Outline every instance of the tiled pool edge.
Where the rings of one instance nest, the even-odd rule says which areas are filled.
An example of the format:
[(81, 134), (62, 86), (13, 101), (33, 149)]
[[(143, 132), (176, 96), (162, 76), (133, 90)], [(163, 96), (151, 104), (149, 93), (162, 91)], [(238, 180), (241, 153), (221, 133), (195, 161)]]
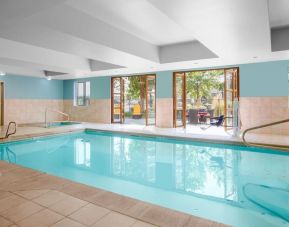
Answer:
[[(158, 226), (171, 227), (187, 227), (200, 226), (223, 227), (229, 227), (226, 225), (205, 219), (180, 212), (131, 198), (97, 188), (62, 178), (51, 175), (25, 167), (0, 161), (0, 174), (1, 172), (0, 183), (4, 178), (5, 184), (0, 184), (0, 190), (16, 194), (20, 191), (47, 190), (53, 190), (64, 193), (73, 197), (101, 207), (110, 210), (110, 212), (115, 212), (142, 222)], [(2, 199), (0, 197), (0, 205)]]
[[(63, 129), (60, 131), (53, 131), (27, 134), (10, 137), (7, 139), (0, 139), (0, 144), (9, 142), (20, 141), (33, 138), (38, 138), (64, 134), (70, 133), (87, 131), (96, 132), (105, 132), (121, 134), (131, 136), (155, 137), (160, 138), (180, 140), (185, 141), (210, 143), (219, 144), (233, 145), (246, 146), (240, 139), (241, 138), (220, 139), (207, 138), (186, 136), (178, 135), (168, 135), (160, 132), (156, 133), (152, 132), (152, 133), (148, 132), (132, 131), (128, 129), (123, 130), (111, 129), (106, 129), (87, 127), (85, 125), (81, 125), (84, 127), (80, 128), (66, 127), (61, 127)], [(277, 148), (275, 149), (281, 152), (289, 152), (289, 147), (288, 145), (284, 147), (288, 147), (283, 150)], [(255, 143), (262, 146), (269, 146), (273, 144), (259, 143)]]
[(122, 131), (124, 130), (99, 129), (92, 128), (86, 127), (82, 127), (84, 128), (79, 128), (75, 129), (71, 128), (65, 129), (61, 131), (54, 131), (28, 134), (13, 136), (6, 139), (0, 139), (0, 144), (5, 143), (17, 141), (22, 141), (27, 139), (36, 138), (46, 137), (55, 135), (59, 135), (63, 134), (87, 131), (96, 132), (106, 132), (126, 135), (131, 136), (132, 136), (155, 137), (160, 138), (172, 139), (196, 142), (204, 142), (221, 144), (236, 145), (245, 145), (241, 142), (236, 140), (230, 140), (212, 139), (197, 137), (182, 136), (178, 135), (173, 136), (164, 134), (150, 133), (146, 132), (144, 133), (135, 131), (133, 132), (128, 130)]

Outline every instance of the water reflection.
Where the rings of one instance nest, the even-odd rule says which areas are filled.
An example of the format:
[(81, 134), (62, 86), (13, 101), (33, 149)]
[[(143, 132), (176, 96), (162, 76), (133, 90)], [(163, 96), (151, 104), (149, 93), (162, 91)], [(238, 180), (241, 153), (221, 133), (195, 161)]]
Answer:
[(74, 154), (75, 154), (74, 158), (75, 160), (75, 164), (78, 166), (86, 167), (90, 167), (91, 165), (91, 146), (89, 141), (86, 141), (82, 139), (78, 138), (75, 141), (74, 150)]
[(232, 150), (221, 149), (217, 150), (210, 147), (200, 147), (189, 145), (167, 143), (163, 143), (152, 141), (140, 141), (136, 142), (126, 138), (116, 137), (118, 138), (111, 138), (112, 149), (111, 153), (112, 159), (112, 175), (145, 184), (151, 183), (154, 186), (169, 190), (182, 191), (182, 192), (209, 196), (229, 200), (237, 200), (237, 193), (235, 181), (234, 171), (238, 166), (238, 151), (233, 154)]

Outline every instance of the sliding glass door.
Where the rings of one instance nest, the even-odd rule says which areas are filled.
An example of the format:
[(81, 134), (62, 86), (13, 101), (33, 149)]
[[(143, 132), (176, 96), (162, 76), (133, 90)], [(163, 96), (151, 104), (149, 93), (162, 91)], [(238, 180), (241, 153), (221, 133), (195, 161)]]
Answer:
[(156, 80), (155, 76), (146, 76), (146, 125), (155, 125), (156, 121)]
[(196, 71), (180, 72), (174, 73), (173, 78), (173, 119), (174, 127), (186, 127), (186, 125), (210, 125), (210, 118), (225, 115), (225, 121), (223, 126), (227, 129), (232, 128), (234, 116), (233, 112), (234, 101), (239, 99), (239, 72), (238, 68), (229, 68), (227, 69), (220, 69)]
[(186, 86), (185, 73), (174, 73), (173, 80), (174, 87), (173, 91), (174, 99), (174, 106), (173, 104), (174, 110), (173, 114), (174, 120), (174, 127), (185, 127), (186, 125)]
[(225, 124), (225, 128), (227, 129), (233, 126), (234, 110), (233, 111), (234, 100), (238, 101), (239, 97), (238, 80), (238, 71), (237, 67), (232, 69), (225, 69), (224, 72), (224, 88), (225, 112), (225, 117), (226, 115)]
[(114, 123), (123, 123), (124, 119), (124, 110), (123, 106), (124, 100), (123, 92), (124, 88), (124, 82), (122, 78), (120, 77), (113, 77), (111, 81), (111, 87), (112, 91), (111, 100), (111, 122)]
[(154, 125), (156, 121), (156, 79), (155, 75), (139, 75), (141, 76), (120, 77), (116, 77), (112, 78), (111, 83), (111, 122), (114, 123), (133, 124), (150, 125)]

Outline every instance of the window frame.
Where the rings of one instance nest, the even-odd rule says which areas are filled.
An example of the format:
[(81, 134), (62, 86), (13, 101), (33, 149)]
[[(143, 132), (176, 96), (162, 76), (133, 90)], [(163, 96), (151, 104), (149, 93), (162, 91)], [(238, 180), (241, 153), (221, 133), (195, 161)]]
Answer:
[[(90, 81), (75, 81), (74, 84), (74, 106), (88, 106), (90, 103), (90, 93), (91, 89), (90, 88), (91, 85)], [(79, 84), (83, 84), (83, 92), (82, 103), (84, 104), (79, 104), (79, 102), (78, 101), (80, 96), (78, 96), (79, 92)], [(89, 85), (89, 96), (87, 93), (87, 88)]]

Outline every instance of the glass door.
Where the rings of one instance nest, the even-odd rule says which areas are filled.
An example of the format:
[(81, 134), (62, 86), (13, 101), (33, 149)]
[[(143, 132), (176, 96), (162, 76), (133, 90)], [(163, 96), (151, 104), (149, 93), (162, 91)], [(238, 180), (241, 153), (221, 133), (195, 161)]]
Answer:
[(114, 123), (123, 123), (124, 121), (124, 110), (123, 106), (124, 100), (124, 82), (122, 78), (120, 77), (114, 77), (116, 78), (112, 78), (111, 83), (112, 92), (111, 117), (111, 122)]
[(225, 109), (225, 127), (226, 129), (234, 127), (233, 126), (233, 120), (234, 116), (233, 111), (233, 106), (234, 100), (239, 100), (239, 91), (238, 87), (239, 85), (238, 70), (237, 68), (233, 68), (231, 69), (225, 69), (224, 72), (224, 79), (225, 83), (224, 84), (224, 89)]
[(174, 127), (185, 127), (186, 125), (186, 94), (185, 89), (186, 87), (185, 82), (186, 84), (185, 77), (185, 73), (174, 73), (173, 79), (174, 105), (174, 114), (173, 112), (174, 118)]
[(156, 80), (155, 76), (147, 75), (146, 78), (146, 125), (155, 125), (156, 121)]

